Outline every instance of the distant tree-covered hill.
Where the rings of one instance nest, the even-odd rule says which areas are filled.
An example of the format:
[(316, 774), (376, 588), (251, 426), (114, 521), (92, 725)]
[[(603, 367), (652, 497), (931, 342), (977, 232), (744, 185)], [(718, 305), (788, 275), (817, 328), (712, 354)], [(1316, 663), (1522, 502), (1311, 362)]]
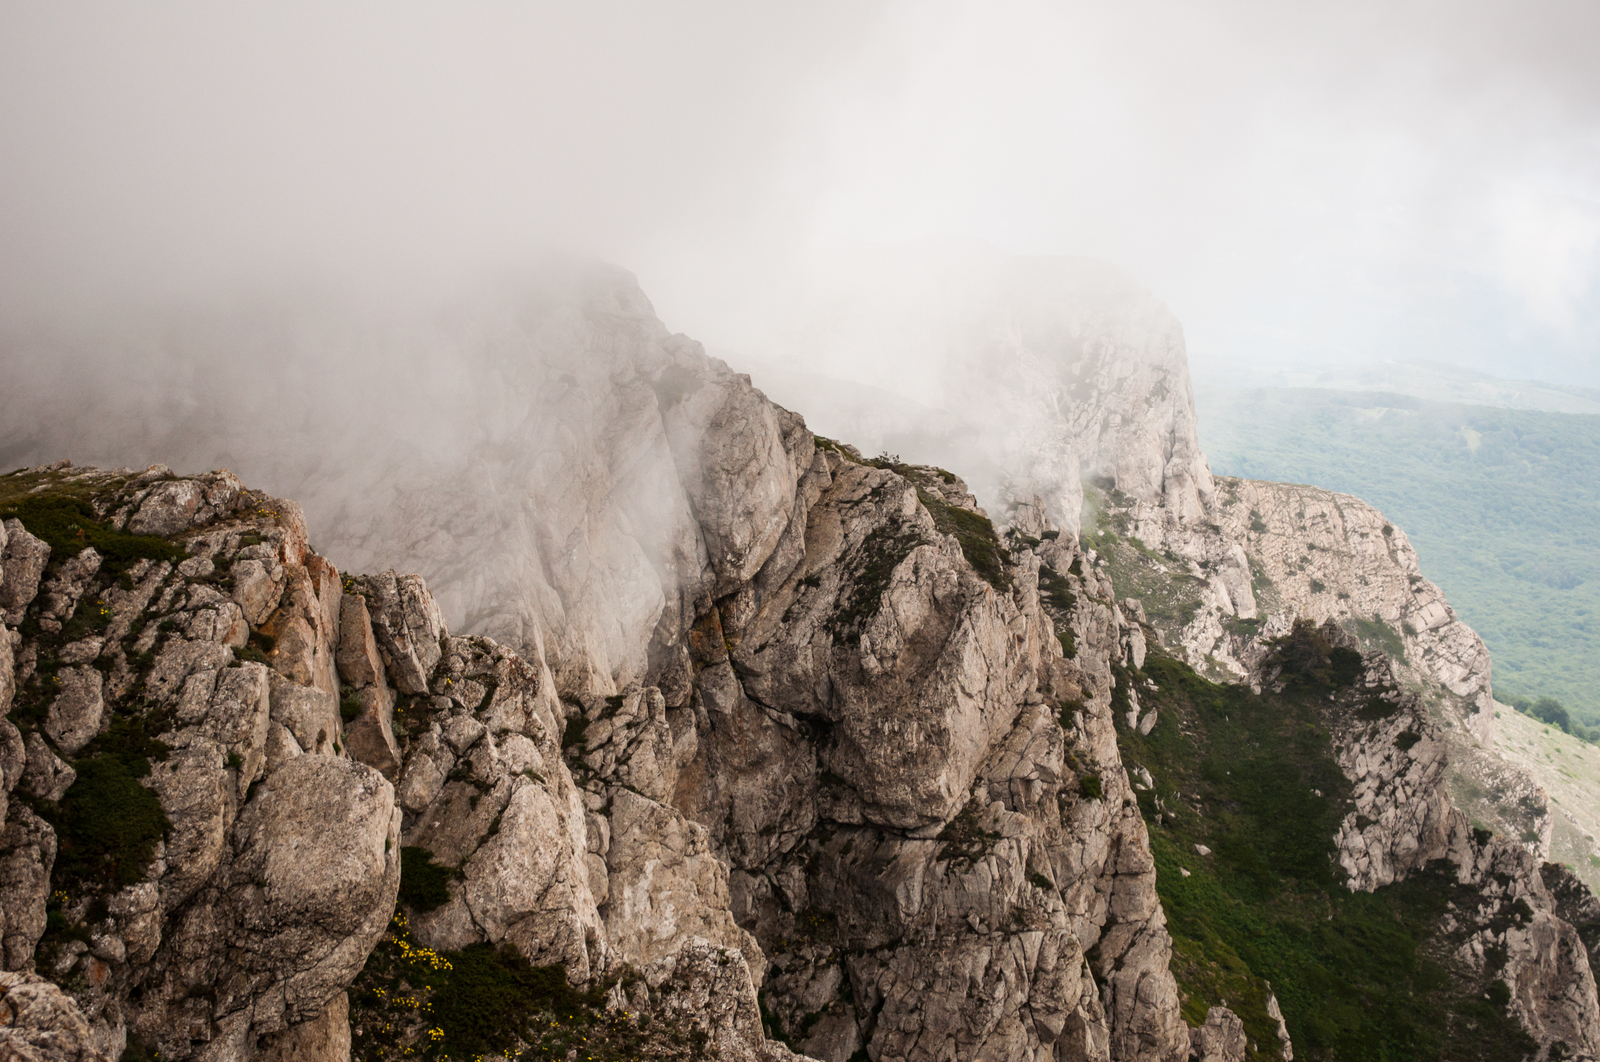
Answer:
[(1600, 722), (1600, 416), (1431, 402), (1403, 395), (1318, 389), (1199, 391), (1201, 440), (1215, 473), (1309, 484), (1354, 494), (1375, 505), (1406, 531), (1417, 550), (1426, 575), (1443, 589), (1461, 617), (1479, 632), (1492, 652), (1496, 692), (1530, 698), (1554, 697), (1589, 725)]

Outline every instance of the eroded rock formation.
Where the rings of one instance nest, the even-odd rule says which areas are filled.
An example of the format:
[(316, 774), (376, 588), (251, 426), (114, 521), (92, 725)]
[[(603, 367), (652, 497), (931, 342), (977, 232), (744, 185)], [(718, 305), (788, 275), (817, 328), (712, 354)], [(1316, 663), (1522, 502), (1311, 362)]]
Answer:
[[(221, 472), (195, 477), (44, 466), (0, 478), (5, 636), (0, 639), (0, 935), (5, 969), (46, 977), (5, 981), (13, 1040), (42, 1057), (116, 1057), (130, 1038), (173, 1059), (332, 1058), (437, 1042), (424, 1002), (446, 1005), (450, 984), (378, 978), (394, 962), (447, 972), (451, 959), (526, 972), (648, 1056), (845, 1061), (1243, 1058), (1241, 1023), (1217, 1000), (1195, 1000), (1204, 1025), (1187, 1028), (1145, 820), (1118, 750), (1118, 731), (1152, 732), (1134, 680), (1153, 641), (1215, 672), (1269, 684), (1271, 640), (1303, 621), (1382, 619), (1408, 639), (1399, 672), (1335, 624), (1326, 637), (1355, 655), (1365, 676), (1335, 731), (1335, 751), (1358, 796), (1337, 840), (1353, 888), (1379, 888), (1442, 856), (1485, 900), (1461, 920), (1462, 962), (1503, 961), (1510, 1005), (1542, 1047), (1599, 1052), (1600, 1012), (1585, 950), (1523, 843), (1477, 837), (1441, 789), (1451, 749), (1441, 705), (1465, 719), (1488, 691), (1486, 661), (1375, 513), (1263, 485), (1212, 485), (1197, 446), (1177, 325), (1160, 311), (1129, 363), (1112, 327), (1080, 305), (1073, 357), (1020, 372), (1050, 376), (1027, 423), (1065, 417), (1074, 450), (1049, 491), (1015, 469), (1003, 537), (957, 475), (862, 454), (823, 439), (686, 338), (667, 334), (628, 277), (600, 270), (564, 299), (533, 299), (490, 321), (450, 369), (494, 385), (436, 413), (481, 427), (466, 455), (406, 436), (418, 395), (351, 427), (388, 465), (272, 465), (306, 485), (336, 554), (379, 574), (345, 576), (309, 546), (302, 512)], [(1120, 543), (1074, 535), (1079, 470), (1102, 475), (1102, 515), (1122, 520)], [(138, 810), (129, 845), (94, 828), (110, 798)], [(71, 1014), (72, 1037), (46, 1043), (36, 1014)], [(432, 884), (399, 904), (402, 856)], [(1371, 720), (1354, 700), (1389, 700)], [(1003, 379), (985, 400), (1014, 401)]]

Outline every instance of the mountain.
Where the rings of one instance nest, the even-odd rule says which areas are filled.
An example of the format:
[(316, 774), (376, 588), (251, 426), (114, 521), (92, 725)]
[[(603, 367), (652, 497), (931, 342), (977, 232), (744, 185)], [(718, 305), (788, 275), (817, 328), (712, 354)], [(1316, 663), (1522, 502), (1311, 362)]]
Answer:
[[(26, 1058), (325, 1059), (397, 1057), (1127, 1060), (1377, 1057), (1578, 1057), (1600, 1053), (1600, 1005), (1586, 945), (1600, 910), (1584, 884), (1551, 864), (1545, 794), (1491, 752), (1495, 723), (1484, 646), (1422, 575), (1405, 534), (1360, 500), (1309, 488), (1211, 477), (1198, 448), (1179, 328), (1146, 294), (1076, 263), (990, 263), (978, 271), (1007, 302), (1010, 341), (944, 352), (940, 378), (966, 381), (984, 433), (1012, 402), (1030, 444), (982, 438), (1000, 478), (992, 518), (958, 473), (824, 439), (692, 341), (667, 332), (626, 273), (572, 265), (508, 291), (391, 320), (292, 310), (128, 333), (165, 354), (124, 369), (83, 334), (19, 347), (3, 406), (9, 451), (32, 465), (2, 478), (0, 912), (0, 1049)], [(67, 449), (106, 462), (135, 451), (238, 469), (184, 476), (164, 465), (103, 471), (30, 456)], [(1461, 776), (1484, 784), (1484, 826), (1456, 801)]]
[(1306, 389), (1257, 389), (1201, 392), (1202, 431), (1213, 467), (1230, 475), (1308, 483), (1360, 496), (1379, 506), (1409, 534), (1426, 569), (1466, 620), (1482, 635), (1494, 657), (1496, 685), (1511, 695), (1557, 698), (1582, 721), (1600, 723), (1600, 657), (1594, 650), (1600, 631), (1600, 485), (1592, 471), (1600, 465), (1600, 416), (1491, 408), (1381, 393)]

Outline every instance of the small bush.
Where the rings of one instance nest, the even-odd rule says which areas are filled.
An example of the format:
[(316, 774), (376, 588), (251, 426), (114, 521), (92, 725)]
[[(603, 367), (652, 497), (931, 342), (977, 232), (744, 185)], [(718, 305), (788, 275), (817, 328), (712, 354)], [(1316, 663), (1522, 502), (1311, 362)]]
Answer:
[(977, 513), (947, 503), (918, 487), (918, 498), (933, 519), (937, 530), (956, 537), (964, 555), (975, 571), (997, 591), (1006, 592), (1010, 587), (1010, 580), (1005, 567), (1004, 553), (991, 521)]
[(50, 545), (52, 561), (77, 556), (84, 548), (93, 547), (103, 558), (101, 572), (107, 575), (118, 576), (136, 560), (146, 559), (176, 563), (187, 555), (184, 549), (160, 537), (128, 534), (114, 529), (98, 519), (88, 501), (54, 494), (44, 494), (20, 498), (0, 512), (0, 519), (17, 518), (31, 533)]
[(588, 721), (580, 712), (574, 714), (566, 723), (562, 740), (563, 750), (576, 750), (580, 752), (587, 750), (586, 734)]
[(1046, 564), (1040, 568), (1039, 575), (1040, 596), (1046, 607), (1059, 613), (1067, 613), (1075, 606), (1076, 598), (1067, 579)]
[(1089, 774), (1082, 777), (1079, 782), (1079, 795), (1085, 799), (1098, 801), (1103, 799), (1103, 786), (1101, 778), (1095, 774)]
[(429, 849), (418, 846), (404, 846), (401, 850), (401, 878), (398, 899), (401, 904), (420, 912), (433, 911), (450, 900), (448, 885), (456, 873), (453, 869), (435, 862)]
[(1359, 652), (1333, 643), (1337, 631), (1320, 627), (1308, 620), (1300, 619), (1295, 621), (1288, 635), (1272, 640), (1268, 662), (1279, 668), (1288, 684), (1316, 688), (1342, 689), (1355, 684), (1364, 673), (1364, 663)]
[(524, 1029), (537, 1012), (550, 1009), (574, 1011), (585, 1008), (586, 998), (568, 985), (565, 970), (558, 965), (534, 967), (509, 944), (499, 948), (480, 942), (450, 954), (451, 975), (433, 998), (434, 1022), (447, 1032), (451, 1057), (472, 1058), (501, 1053), (512, 1031)]
[(77, 761), (77, 778), (65, 795), (54, 818), (59, 844), (55, 875), (58, 883), (91, 882), (118, 889), (143, 881), (156, 847), (171, 826), (155, 793), (138, 782), (150, 774), (149, 760), (136, 751), (119, 753), (107, 752)]

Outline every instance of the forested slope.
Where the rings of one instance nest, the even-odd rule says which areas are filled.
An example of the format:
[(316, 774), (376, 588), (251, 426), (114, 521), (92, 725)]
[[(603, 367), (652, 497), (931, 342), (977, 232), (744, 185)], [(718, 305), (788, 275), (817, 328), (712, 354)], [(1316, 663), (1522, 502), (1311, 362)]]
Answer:
[(1199, 392), (1202, 441), (1215, 473), (1311, 484), (1357, 495), (1382, 510), (1409, 534), (1429, 577), (1444, 590), (1463, 620), (1479, 632), (1493, 654), (1496, 690), (1508, 695), (1556, 697), (1588, 724), (1600, 720), (1600, 481), (1600, 416), (1436, 403), (1401, 395), (1316, 389), (1263, 389)]

